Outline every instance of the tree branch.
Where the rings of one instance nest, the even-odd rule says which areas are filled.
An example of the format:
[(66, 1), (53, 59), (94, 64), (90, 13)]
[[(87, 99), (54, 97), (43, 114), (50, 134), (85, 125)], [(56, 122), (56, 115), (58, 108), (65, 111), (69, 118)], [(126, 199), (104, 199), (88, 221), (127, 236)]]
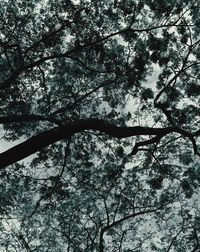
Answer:
[[(52, 55), (46, 56), (30, 63), (26, 65), (21, 66), (14, 71), (9, 78), (8, 78), (1, 83), (0, 84), (0, 90), (4, 90), (4, 89), (9, 87), (16, 78), (23, 72), (29, 69), (31, 69), (42, 64), (43, 63), (49, 60), (51, 60), (59, 58), (68, 57), (72, 55), (73, 53), (77, 52), (94, 45), (105, 41), (109, 39), (118, 35), (124, 34), (124, 33), (132, 31), (133, 32), (147, 32), (158, 29), (162, 28), (166, 28), (182, 26), (184, 25), (177, 25), (176, 22), (172, 24), (170, 24), (160, 25), (152, 27), (143, 28), (139, 29), (135, 29), (128, 27), (123, 29), (104, 36), (88, 43), (83, 45), (77, 46), (63, 53), (56, 53)], [(43, 41), (43, 39), (36, 42), (36, 46), (41, 42)], [(28, 50), (33, 48), (34, 46), (33, 44)], [(62, 25), (61, 27), (58, 31), (62, 30)], [(58, 32), (54, 31), (53, 34)], [(158, 99), (160, 95), (158, 95), (157, 101)]]
[(144, 146), (155, 143), (158, 143), (165, 134), (164, 135), (160, 134), (158, 135), (157, 135), (151, 139), (150, 140), (146, 140), (141, 142), (137, 142), (134, 147), (131, 153), (130, 154), (130, 155), (134, 155), (137, 154), (138, 151), (142, 149), (139, 149), (139, 147)]
[(3, 168), (25, 158), (34, 153), (60, 140), (65, 139), (77, 133), (87, 130), (92, 130), (96, 131), (97, 130), (103, 133), (107, 134), (112, 137), (121, 138), (126, 138), (131, 136), (146, 135), (153, 135), (162, 136), (174, 132), (180, 133), (178, 129), (174, 127), (160, 128), (152, 128), (136, 126), (134, 127), (119, 127), (112, 124), (104, 120), (92, 118), (88, 119), (77, 120), (73, 122), (70, 122), (65, 125), (53, 128), (42, 133), (38, 135), (34, 136), (27, 140), (0, 154), (0, 168)]
[(116, 221), (108, 225), (101, 229), (99, 241), (99, 251), (102, 252), (104, 251), (104, 241), (103, 237), (105, 232), (111, 228), (118, 225), (118, 224), (122, 224), (121, 223), (132, 218), (135, 218), (137, 216), (149, 213), (153, 213), (157, 211), (162, 209), (162, 206), (157, 207), (159, 208), (152, 209), (141, 211), (127, 215)]

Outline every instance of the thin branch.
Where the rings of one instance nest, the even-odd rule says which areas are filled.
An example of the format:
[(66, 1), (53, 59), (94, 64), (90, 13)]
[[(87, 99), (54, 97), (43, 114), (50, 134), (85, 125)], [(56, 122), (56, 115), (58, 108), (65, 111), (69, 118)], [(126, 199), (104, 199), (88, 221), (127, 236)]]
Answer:
[(138, 151), (142, 149), (139, 149), (140, 146), (144, 146), (155, 143), (158, 143), (165, 134), (163, 135), (157, 135), (157, 136), (152, 138), (152, 139), (140, 142), (137, 142), (134, 147), (131, 153), (131, 155), (133, 155), (137, 154)]
[(99, 243), (99, 251), (102, 252), (103, 252), (104, 247), (103, 242), (104, 244), (104, 240), (103, 237), (105, 232), (111, 228), (119, 224), (120, 224), (125, 221), (140, 215), (149, 213), (153, 213), (161, 209), (162, 207), (161, 205), (160, 207), (153, 209), (141, 211), (125, 216), (122, 218), (108, 225), (101, 229)]
[(161, 108), (164, 113), (167, 111), (164, 112), (163, 110), (159, 105), (159, 99), (164, 92), (169, 88), (172, 83), (176, 83), (177, 78), (181, 75), (181, 73), (185, 71), (188, 67), (186, 66), (187, 64), (188, 59), (193, 49), (197, 46), (200, 41), (200, 40), (197, 40), (196, 42), (190, 45), (189, 44), (189, 49), (184, 59), (183, 58), (183, 62), (181, 68), (171, 79), (166, 86), (164, 86), (156, 96), (154, 100), (154, 106), (158, 108)]
[(177, 238), (179, 234), (183, 231), (182, 227), (179, 232), (173, 237), (166, 251), (167, 252), (169, 252), (172, 247), (174, 242)]
[[(76, 107), (76, 105), (89, 96), (97, 91), (101, 88), (105, 87), (116, 82), (117, 78), (116, 77), (113, 79), (108, 80), (103, 83), (102, 83), (95, 88), (90, 91), (86, 93), (82, 96), (76, 100), (75, 100), (73, 104), (65, 107), (62, 107), (56, 110), (49, 115), (53, 116), (64, 112), (67, 110), (70, 110)], [(124, 71), (123, 70), (121, 74), (123, 74)]]
[[(129, 27), (116, 32), (114, 32), (96, 40), (92, 41), (89, 43), (78, 46), (71, 49), (63, 53), (56, 53), (52, 55), (44, 57), (29, 64), (20, 67), (15, 70), (10, 77), (1, 83), (0, 84), (0, 90), (2, 90), (9, 87), (14, 80), (23, 72), (31, 68), (33, 68), (40, 65), (46, 61), (70, 56), (74, 53), (94, 45), (105, 41), (111, 38), (124, 33), (132, 31), (133, 32), (149, 32), (149, 31), (158, 29), (162, 28), (166, 28), (182, 26), (184, 25), (177, 25), (176, 23), (172, 23), (174, 24), (161, 25), (139, 29), (134, 29)], [(190, 26), (192, 25), (188, 25), (186, 26)]]

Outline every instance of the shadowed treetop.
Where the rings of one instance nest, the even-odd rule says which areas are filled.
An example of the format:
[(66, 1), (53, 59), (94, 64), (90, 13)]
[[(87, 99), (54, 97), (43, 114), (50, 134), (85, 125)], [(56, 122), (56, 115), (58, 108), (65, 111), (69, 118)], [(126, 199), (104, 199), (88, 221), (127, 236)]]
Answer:
[[(0, 153), (0, 188), (2, 192), (0, 203), (2, 239), (0, 251), (75, 251), (122, 251), (197, 251), (199, 247), (199, 206), (196, 200), (199, 194), (200, 172), (199, 160), (200, 82), (200, 3), (196, 1), (180, 0), (176, 1), (164, 0), (114, 0), (108, 1), (76, 0), (34, 0), (30, 1), (18, 0), (9, 0), (0, 2), (0, 117), (2, 144), (9, 142), (9, 148)], [(149, 227), (151, 218), (153, 227)]]

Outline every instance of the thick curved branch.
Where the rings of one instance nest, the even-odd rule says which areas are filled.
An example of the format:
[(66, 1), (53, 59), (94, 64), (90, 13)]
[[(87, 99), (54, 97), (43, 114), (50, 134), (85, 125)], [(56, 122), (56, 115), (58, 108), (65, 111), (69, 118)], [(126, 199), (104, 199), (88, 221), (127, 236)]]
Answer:
[(112, 137), (120, 138), (124, 138), (132, 136), (145, 135), (153, 135), (162, 136), (174, 132), (180, 133), (178, 129), (173, 127), (163, 128), (152, 128), (136, 126), (134, 127), (119, 127), (112, 124), (104, 120), (98, 119), (82, 119), (84, 120), (79, 120), (72, 122), (70, 122), (63, 126), (53, 128), (42, 133), (38, 135), (34, 136), (27, 140), (0, 154), (0, 168), (3, 168), (25, 158), (34, 153), (60, 140), (68, 138), (73, 135), (77, 133), (82, 132), (86, 130), (97, 130), (101, 132), (109, 135)]

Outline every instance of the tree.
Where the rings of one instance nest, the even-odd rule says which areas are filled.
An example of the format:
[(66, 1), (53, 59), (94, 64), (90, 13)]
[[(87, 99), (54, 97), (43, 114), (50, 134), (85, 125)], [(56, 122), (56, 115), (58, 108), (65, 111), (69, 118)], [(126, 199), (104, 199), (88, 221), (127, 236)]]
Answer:
[(1, 232), (0, 245), (1, 251), (66, 251), (70, 252), (97, 251), (122, 251), (199, 251), (200, 221), (198, 197), (200, 184), (199, 145), (200, 131), (199, 127), (200, 113), (199, 103), (200, 87), (199, 79), (200, 53), (200, 22), (198, 1), (118, 0), (109, 1), (71, 0), (34, 0), (30, 1), (16, 0), (6, 0), (0, 2), (0, 98), (0, 116), (2, 143), (12, 146), (0, 154), (1, 204)]

